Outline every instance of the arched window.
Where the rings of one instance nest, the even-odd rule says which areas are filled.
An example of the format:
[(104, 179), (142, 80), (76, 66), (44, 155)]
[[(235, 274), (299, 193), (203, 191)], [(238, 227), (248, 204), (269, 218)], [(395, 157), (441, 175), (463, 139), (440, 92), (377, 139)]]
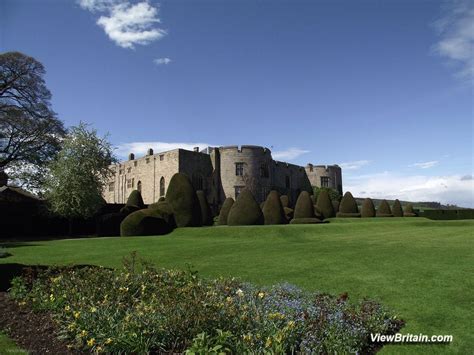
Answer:
[(141, 193), (142, 188), (142, 184), (141, 181), (138, 181), (137, 186), (137, 190)]
[(164, 177), (161, 177), (160, 182), (160, 197), (164, 196), (165, 194), (165, 181)]

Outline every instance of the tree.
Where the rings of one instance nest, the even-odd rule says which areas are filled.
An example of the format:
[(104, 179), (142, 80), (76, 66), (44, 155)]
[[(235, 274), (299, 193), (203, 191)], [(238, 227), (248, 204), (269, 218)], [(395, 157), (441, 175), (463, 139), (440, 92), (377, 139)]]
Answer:
[(21, 179), (27, 187), (38, 187), (45, 173), (44, 168), (46, 164), (52, 160), (60, 149), (61, 140), (66, 133), (63, 124), (52, 110), (50, 104), (51, 94), (46, 86), (43, 78), (45, 70), (42, 64), (33, 58), (18, 52), (9, 52), (0, 55), (0, 171), (7, 170), (12, 178)]
[(72, 127), (63, 142), (61, 150), (55, 160), (48, 165), (49, 171), (45, 183), (46, 191), (45, 195), (53, 212), (72, 221), (75, 218), (87, 218), (93, 216), (104, 203), (102, 192), (106, 182), (113, 174), (109, 167), (110, 163), (115, 162), (112, 147), (106, 137), (99, 138), (95, 129), (88, 129), (87, 125), (81, 122), (78, 127)]

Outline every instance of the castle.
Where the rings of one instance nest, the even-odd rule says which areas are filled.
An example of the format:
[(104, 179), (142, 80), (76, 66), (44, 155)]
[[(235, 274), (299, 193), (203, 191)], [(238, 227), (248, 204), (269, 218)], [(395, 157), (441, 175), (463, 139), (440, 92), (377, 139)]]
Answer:
[(146, 204), (154, 203), (161, 197), (165, 196), (169, 182), (175, 173), (185, 173), (191, 179), (195, 189), (204, 191), (213, 210), (217, 211), (225, 199), (229, 197), (236, 199), (242, 189), (246, 187), (250, 189), (259, 203), (265, 200), (268, 193), (273, 189), (289, 196), (291, 201), (295, 201), (301, 191), (306, 190), (311, 192), (312, 186), (323, 187), (329, 187), (338, 190), (342, 195), (342, 177), (341, 168), (337, 165), (315, 165), (309, 164), (305, 167), (273, 160), (271, 152), (268, 148), (257, 146), (243, 145), (239, 146), (209, 147), (201, 151), (197, 147), (192, 151), (181, 149), (176, 149), (155, 154), (152, 149), (148, 149), (147, 154), (143, 157), (136, 159), (133, 153), (129, 154), (129, 160), (110, 166), (114, 173), (112, 178), (107, 182), (103, 195), (107, 203), (125, 203), (131, 191), (135, 189), (139, 190)]

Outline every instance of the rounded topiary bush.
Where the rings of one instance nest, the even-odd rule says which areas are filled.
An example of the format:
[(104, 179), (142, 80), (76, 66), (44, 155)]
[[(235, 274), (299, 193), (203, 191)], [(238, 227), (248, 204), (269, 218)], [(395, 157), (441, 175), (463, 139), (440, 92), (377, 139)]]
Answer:
[(97, 236), (120, 236), (120, 225), (126, 216), (124, 213), (111, 213), (105, 214), (99, 217), (97, 221)]
[(292, 219), (290, 222), (290, 224), (313, 224), (322, 223), (322, 221), (320, 219), (316, 218), (298, 218), (296, 219)]
[(126, 216), (132, 213), (141, 209), (142, 208), (140, 208), (136, 206), (128, 205), (126, 205), (120, 209), (120, 213), (124, 214)]
[(199, 201), (201, 212), (202, 221), (202, 225), (209, 226), (213, 224), (213, 218), (211, 209), (209, 205), (205, 194), (203, 190), (198, 190), (196, 193), (197, 196)]
[(340, 203), (339, 200), (333, 200), (332, 203), (335, 214), (337, 214), (338, 211), (339, 213), (339, 207)]
[(295, 219), (300, 218), (311, 218), (315, 217), (314, 211), (314, 207), (309, 193), (306, 191), (302, 191), (299, 195), (295, 205), (294, 212), (294, 217)]
[(283, 224), (287, 223), (287, 218), (286, 220), (285, 212), (280, 199), (280, 194), (276, 191), (272, 189), (268, 195), (263, 208), (264, 224), (268, 225), (277, 224)]
[(357, 204), (354, 198), (350, 192), (349, 191), (344, 194), (344, 195), (339, 205), (339, 212), (337, 213), (337, 217), (360, 217), (360, 215)]
[(417, 216), (413, 208), (413, 206), (412, 204), (408, 204), (405, 208), (404, 215), (404, 217), (415, 217)]
[(293, 219), (294, 215), (294, 210), (288, 207), (283, 207), (286, 219), (288, 222)]
[(226, 198), (222, 206), (219, 214), (218, 223), (220, 225), (227, 225), (227, 221), (230, 210), (235, 202), (233, 198), (229, 197), (227, 198)]
[(133, 190), (130, 194), (127, 200), (126, 206), (135, 206), (139, 208), (140, 209), (144, 208), (144, 204), (142, 196), (139, 190)]
[(229, 214), (227, 220), (227, 224), (231, 226), (242, 225), (254, 225), (263, 224), (264, 220), (262, 211), (259, 205), (256, 201), (249, 189), (244, 188), (235, 202), (230, 209)]
[(163, 196), (159, 198), (158, 201), (158, 202), (165, 201), (166, 200), (164, 196)]
[(322, 216), (325, 219), (334, 217), (335, 215), (334, 209), (331, 200), (327, 191), (326, 190), (322, 190), (319, 194), (316, 205), (318, 209), (318, 211)]
[(373, 202), (371, 198), (366, 198), (363, 203), (362, 205), (361, 212), (361, 217), (366, 218), (371, 217), (375, 217), (376, 215), (375, 207)]
[(403, 217), (404, 215), (403, 209), (399, 200), (397, 199), (396, 199), (392, 207), (392, 213), (394, 217)]
[(281, 202), (283, 207), (286, 208), (284, 207), (290, 208), (289, 203), (289, 197), (286, 195), (281, 195), (280, 198)]
[(165, 220), (172, 228), (176, 228), (176, 223), (174, 218), (174, 214), (172, 209), (170, 205), (167, 201), (163, 200), (157, 202), (149, 205), (148, 208), (149, 214), (165, 219)]
[(176, 224), (179, 227), (184, 227), (201, 226), (202, 224), (201, 210), (199, 201), (193, 186), (189, 178), (185, 174), (177, 173), (173, 175), (170, 181), (166, 195), (166, 202), (168, 202), (173, 212)]
[(377, 217), (393, 217), (390, 207), (387, 201), (385, 200), (383, 200), (379, 206), (376, 213)]
[(120, 225), (120, 236), (136, 236), (157, 235), (161, 235), (165, 234), (170, 233), (173, 229), (166, 221), (165, 219), (160, 217), (155, 214), (156, 212), (150, 209), (144, 209), (132, 213), (125, 218)]

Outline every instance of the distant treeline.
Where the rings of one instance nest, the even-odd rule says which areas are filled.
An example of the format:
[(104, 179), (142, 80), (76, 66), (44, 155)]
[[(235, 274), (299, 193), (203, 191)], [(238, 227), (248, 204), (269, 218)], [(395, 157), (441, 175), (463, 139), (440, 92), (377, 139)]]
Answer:
[[(426, 209), (443, 210), (461, 210), (466, 208), (455, 205), (447, 204), (449, 205), (444, 205), (438, 202), (420, 202), (404, 201), (400, 200), (403, 207), (411, 203), (414, 209), (422, 210)], [(378, 199), (372, 198), (372, 200), (377, 208), (384, 199)], [(356, 201), (359, 206), (361, 206), (365, 198), (355, 197)], [(395, 200), (387, 200), (388, 203), (392, 205)]]

